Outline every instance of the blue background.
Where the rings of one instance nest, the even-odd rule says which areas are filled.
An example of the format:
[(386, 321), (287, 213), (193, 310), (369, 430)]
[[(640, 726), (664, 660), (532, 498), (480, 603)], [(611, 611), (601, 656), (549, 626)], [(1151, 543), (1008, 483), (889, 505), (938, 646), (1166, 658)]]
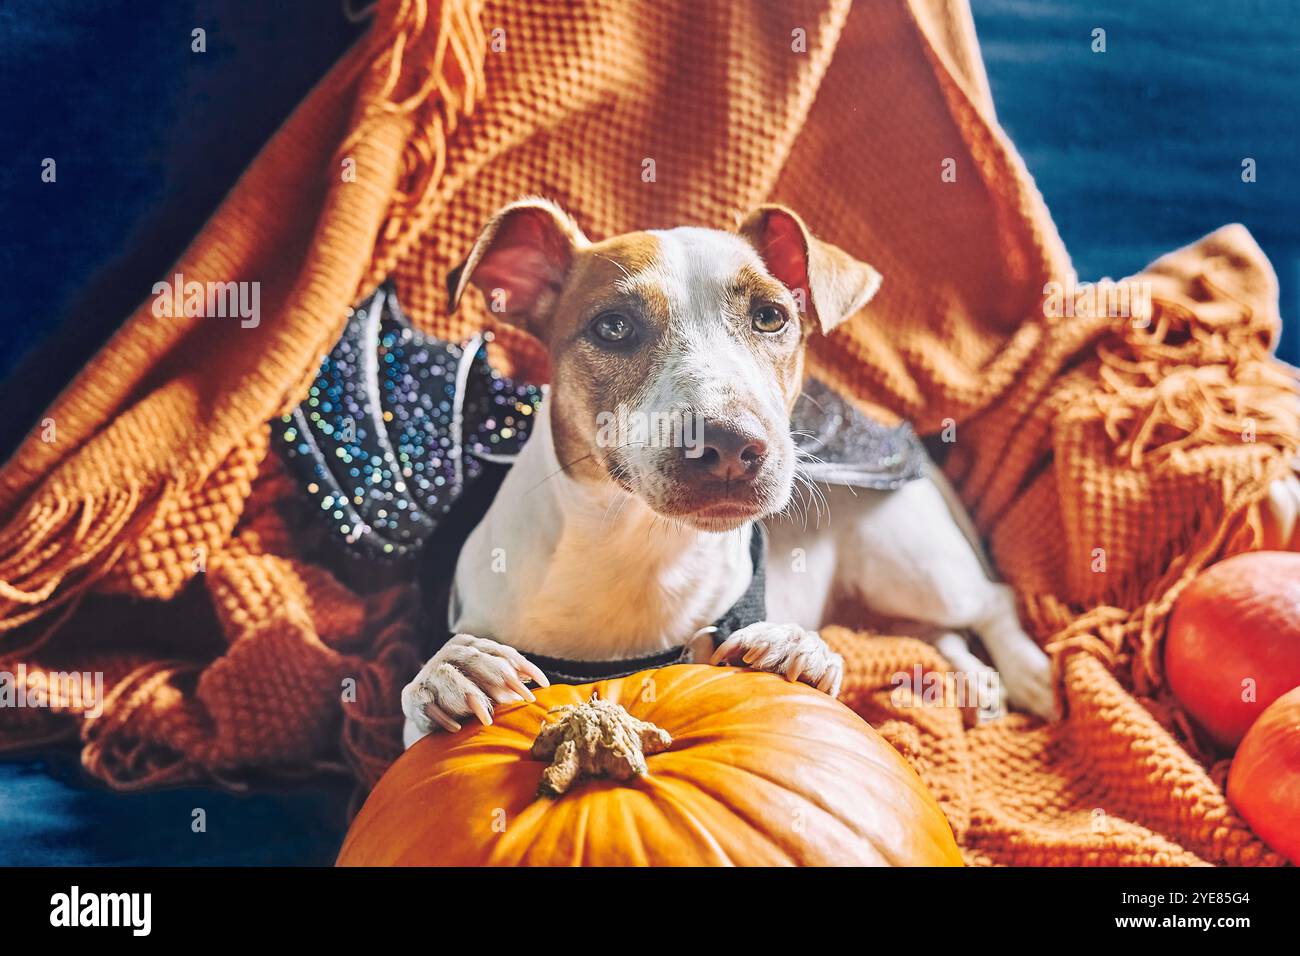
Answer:
[[(1229, 222), (1245, 223), (1271, 260), (1281, 282), (1284, 331), (1279, 356), (1300, 364), (1300, 94), (1300, 1), (1291, 0), (971, 0), (997, 113), (1035, 178), (1082, 279), (1119, 278)], [(1242, 183), (1241, 163), (1246, 156), (1257, 160), (1257, 182)], [(1091, 52), (1092, 30), (1106, 29), (1106, 53)]]
[[(0, 103), (4, 103), (0, 196), (0, 278), (6, 289), (0, 321), (0, 456), (8, 453), (66, 382), (163, 275), (274, 129), (357, 35), (336, 0), (178, 0), (148, 4), (91, 0), (6, 0), (0, 8)], [(1300, 2), (1288, 0), (972, 0), (976, 23), (999, 114), (1039, 183), (1083, 279), (1131, 274), (1156, 257), (1231, 221), (1245, 222), (1271, 258), (1283, 284), (1283, 316), (1294, 324), (1300, 304), (1300, 127)], [(336, 782), (238, 797), (190, 789), (125, 796), (109, 795), (85, 782), (73, 756), (0, 762), (0, 862), (236, 862), (329, 863), (340, 835), (347, 789)], [(190, 812), (197, 805), (209, 810), (209, 834), (190, 833)], [(1300, 363), (1300, 333), (1289, 327), (1279, 352)], [(58, 183), (43, 184), (38, 173), (45, 156), (58, 160)], [(207, 54), (189, 50), (194, 27), (207, 30)], [(1258, 182), (1241, 183), (1241, 160), (1257, 160)], [(1094, 27), (1107, 30), (1107, 53), (1090, 51)]]

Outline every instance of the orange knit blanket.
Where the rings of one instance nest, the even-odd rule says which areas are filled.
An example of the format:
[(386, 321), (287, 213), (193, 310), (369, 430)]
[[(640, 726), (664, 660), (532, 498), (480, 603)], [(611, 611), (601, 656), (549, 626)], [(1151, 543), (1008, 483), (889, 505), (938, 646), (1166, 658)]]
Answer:
[[(949, 442), (947, 469), (1020, 601), (1025, 624), (1053, 653), (1068, 718), (1048, 728), (1019, 715), (977, 726), (955, 706), (908, 706), (889, 690), (894, 672), (947, 667), (931, 647), (909, 639), (831, 633), (851, 666), (845, 697), (912, 760), (940, 798), (970, 863), (1278, 863), (1225, 804), (1222, 766), (1198, 751), (1162, 682), (1159, 647), (1170, 602), (1200, 568), (1223, 554), (1264, 545), (1263, 500), (1300, 447), (1294, 383), (1269, 353), (1279, 325), (1276, 281), (1246, 230), (1231, 225), (1142, 272), (1150, 308), (1128, 317), (1073, 289), (1071, 264), (1029, 175), (995, 119), (966, 4), (931, 0), (694, 3), (687, 0), (381, 0), (371, 29), (272, 139), (173, 270), (189, 281), (260, 282), (261, 321), (156, 315), (146, 301), (53, 406), (0, 476), (0, 671), (27, 665), (33, 687), (54, 670), (103, 671), (107, 698), (95, 717), (48, 709), (0, 709), (0, 744), (23, 747), (79, 734), (86, 768), (120, 789), (196, 779), (237, 784), (251, 773), (345, 767), (369, 785), (399, 750), (398, 690), (421, 663), (408, 590), (359, 597), (308, 560), (280, 504), (294, 493), (267, 454), (271, 423), (298, 402), (354, 299), (390, 275), (416, 324), (451, 339), (488, 320), (481, 309), (446, 315), (442, 284), (494, 207), (522, 193), (545, 193), (573, 212), (590, 236), (688, 223), (728, 228), (753, 204), (773, 198), (800, 210), (816, 232), (877, 266), (886, 282), (869, 309), (814, 349), (813, 360), (827, 378), (879, 414), (904, 416)], [(502, 328), (497, 345), (519, 375), (547, 374), (536, 345)]]

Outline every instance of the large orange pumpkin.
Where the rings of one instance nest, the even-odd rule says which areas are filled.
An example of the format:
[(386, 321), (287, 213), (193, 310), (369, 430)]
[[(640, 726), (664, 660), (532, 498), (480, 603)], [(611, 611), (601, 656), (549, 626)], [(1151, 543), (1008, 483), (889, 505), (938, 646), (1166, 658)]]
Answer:
[(1239, 743), (1249, 727), (1273, 701), (1300, 683), (1300, 554), (1285, 552), (1254, 552), (1234, 556), (1210, 567), (1193, 581), (1178, 599), (1169, 625), (1165, 661), (1168, 685), (1182, 705), (1219, 746), (1229, 750)]
[[(339, 856), (338, 865), (962, 865), (949, 824), (926, 787), (896, 751), (850, 709), (812, 688), (776, 676), (734, 668), (680, 665), (582, 686), (559, 685), (537, 691), (537, 702), (498, 709), (491, 726), (430, 735), (408, 750), (379, 782), (353, 824)], [(546, 764), (529, 753), (550, 708), (587, 702), (594, 693), (671, 734), (670, 749), (647, 757), (645, 774), (626, 780), (587, 778), (559, 797), (538, 795)]]
[(1246, 733), (1230, 767), (1227, 790), (1230, 801), (1255, 832), (1277, 852), (1300, 866), (1300, 685), (1272, 703)]

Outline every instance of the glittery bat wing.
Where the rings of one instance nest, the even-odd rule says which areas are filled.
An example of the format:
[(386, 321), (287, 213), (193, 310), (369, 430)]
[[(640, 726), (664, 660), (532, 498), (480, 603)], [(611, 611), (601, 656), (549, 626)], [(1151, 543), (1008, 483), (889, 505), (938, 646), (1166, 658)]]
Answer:
[(923, 476), (929, 459), (928, 454), (910, 425), (904, 422), (892, 427), (870, 419), (820, 380), (809, 378), (795, 407), (791, 427), (800, 460), (799, 470), (814, 481), (877, 490), (894, 490)]
[(535, 386), (517, 384), (497, 374), (488, 363), (485, 340), (477, 336), (463, 347), (418, 333), (403, 316), (394, 290), (386, 284), (349, 312), (344, 332), (324, 360), (304, 402), (278, 422), (277, 441), (289, 469), (330, 531), (346, 578), (362, 568), (370, 580), (376, 571), (406, 567), (460, 494), (480, 474), (484, 457), (514, 455), (525, 441), (542, 392)]

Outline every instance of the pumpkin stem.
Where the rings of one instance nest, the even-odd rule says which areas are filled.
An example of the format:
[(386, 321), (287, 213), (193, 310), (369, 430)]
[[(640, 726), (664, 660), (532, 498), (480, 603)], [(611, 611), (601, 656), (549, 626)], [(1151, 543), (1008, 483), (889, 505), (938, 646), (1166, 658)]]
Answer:
[(672, 738), (667, 732), (651, 723), (637, 719), (615, 702), (600, 699), (594, 692), (589, 703), (552, 708), (547, 714), (559, 714), (559, 719), (551, 723), (544, 722), (531, 748), (532, 758), (552, 761), (543, 773), (539, 787), (540, 795), (559, 796), (568, 791), (574, 783), (588, 777), (609, 777), (624, 780), (647, 773), (646, 756), (665, 751), (672, 745)]

